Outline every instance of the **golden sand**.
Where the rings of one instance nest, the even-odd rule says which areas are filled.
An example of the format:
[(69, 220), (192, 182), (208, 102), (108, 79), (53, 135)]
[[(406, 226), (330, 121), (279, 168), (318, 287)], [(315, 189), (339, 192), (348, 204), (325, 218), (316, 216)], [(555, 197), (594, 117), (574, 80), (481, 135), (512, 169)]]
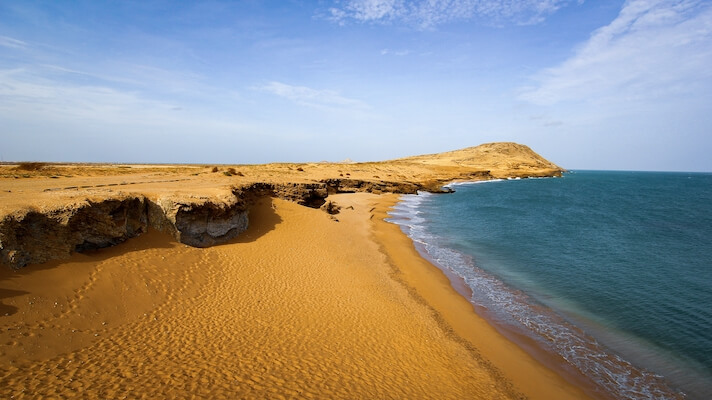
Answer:
[(118, 246), (89, 254), (76, 254), (69, 260), (36, 265), (17, 271), (4, 270), (0, 276), (0, 398), (256, 398), (322, 398), (367, 399), (383, 398), (484, 399), (514, 398), (551, 399), (586, 398), (582, 391), (540, 364), (494, 330), (452, 287), (445, 276), (417, 254), (411, 242), (397, 227), (382, 220), (388, 207), (397, 201), (396, 195), (344, 194), (328, 197), (343, 207), (337, 216), (277, 199), (263, 199), (250, 212), (251, 227), (234, 242), (206, 249), (190, 248), (154, 231)]

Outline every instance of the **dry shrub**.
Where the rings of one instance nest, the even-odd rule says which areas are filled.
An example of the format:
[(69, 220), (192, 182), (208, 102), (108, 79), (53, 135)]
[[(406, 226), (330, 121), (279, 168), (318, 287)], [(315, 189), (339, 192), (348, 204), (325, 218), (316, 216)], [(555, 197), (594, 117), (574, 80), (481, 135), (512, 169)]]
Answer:
[(47, 167), (47, 163), (41, 162), (22, 162), (18, 164), (18, 166), (14, 169), (18, 170), (29, 171), (37, 171), (43, 169), (46, 165)]
[(218, 172), (218, 168), (217, 167), (213, 167), (211, 171), (211, 172), (216, 173), (214, 172)]
[(339, 213), (341, 209), (341, 206), (337, 205), (334, 201), (330, 201), (326, 203), (321, 207), (329, 214), (334, 215)]
[(232, 175), (239, 176), (243, 176), (245, 175), (241, 172), (235, 170), (235, 168), (228, 168), (227, 170), (223, 172), (224, 175), (229, 176), (234, 176)]
[(298, 166), (297, 171), (303, 172), (305, 170), (301, 167), (299, 167)]

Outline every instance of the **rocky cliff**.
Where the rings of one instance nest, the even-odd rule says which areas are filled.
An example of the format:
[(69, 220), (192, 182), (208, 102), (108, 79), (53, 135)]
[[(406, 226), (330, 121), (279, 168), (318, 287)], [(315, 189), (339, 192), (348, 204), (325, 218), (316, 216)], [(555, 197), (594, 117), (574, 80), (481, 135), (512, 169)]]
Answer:
[(188, 198), (166, 197), (151, 199), (141, 195), (119, 195), (97, 201), (87, 201), (66, 205), (61, 208), (42, 212), (31, 209), (20, 210), (5, 217), (0, 223), (0, 262), (15, 269), (29, 264), (68, 257), (72, 252), (82, 252), (115, 245), (146, 232), (149, 227), (171, 234), (176, 240), (194, 247), (206, 247), (226, 242), (248, 228), (248, 208), (258, 198), (264, 196), (275, 196), (317, 208), (323, 204), (327, 194), (327, 184), (303, 184), (281, 185), (258, 184), (247, 187), (234, 188), (230, 194), (213, 198)]
[(72, 252), (80, 252), (114, 245), (145, 232), (147, 225), (146, 201), (142, 198), (115, 198), (97, 202), (86, 202), (67, 206), (63, 208), (44, 213), (33, 210), (24, 210), (5, 217), (0, 223), (0, 259), (3, 264), (18, 268), (30, 263), (38, 263), (67, 256)]
[[(140, 176), (141, 180), (128, 181), (125, 175), (91, 175), (87, 178), (73, 177), (65, 172), (65, 187), (56, 187), (62, 169), (54, 166), (53, 175), (46, 177), (27, 175), (40, 184), (23, 183), (16, 173), (4, 179), (0, 198), (0, 263), (13, 268), (67, 257), (73, 252), (81, 252), (115, 245), (153, 228), (169, 234), (182, 243), (196, 247), (214, 246), (234, 238), (249, 227), (249, 208), (259, 198), (271, 196), (293, 201), (305, 206), (318, 208), (324, 205), (329, 194), (351, 192), (390, 193), (443, 192), (442, 185), (453, 180), (485, 180), (499, 177), (560, 176), (562, 169), (544, 159), (527, 147), (513, 143), (493, 143), (457, 151), (377, 163), (276, 165), (242, 167), (252, 178), (248, 178), (231, 167), (224, 175), (205, 172), (193, 173), (177, 172), (172, 179), (167, 179), (165, 169)], [(239, 183), (227, 184), (219, 180), (221, 176), (240, 179)], [(337, 212), (338, 206), (327, 204), (327, 212)], [(120, 174), (126, 174), (127, 167), (121, 167)]]
[(0, 223), (0, 262), (15, 269), (30, 264), (68, 257), (72, 252), (82, 252), (112, 246), (143, 233), (150, 227), (169, 234), (182, 243), (196, 247), (206, 247), (223, 243), (234, 238), (247, 229), (249, 222), (249, 208), (258, 198), (272, 196), (296, 202), (305, 206), (318, 208), (323, 205), (329, 193), (358, 192), (372, 192), (415, 193), (424, 187), (413, 183), (377, 182), (331, 179), (320, 183), (304, 184), (295, 183), (287, 184), (258, 183), (243, 187), (235, 187), (227, 194), (211, 198), (183, 198), (171, 196), (152, 199), (142, 195), (119, 195), (96, 201), (87, 201), (66, 205), (61, 208), (42, 212), (31, 209), (20, 210), (5, 217)]

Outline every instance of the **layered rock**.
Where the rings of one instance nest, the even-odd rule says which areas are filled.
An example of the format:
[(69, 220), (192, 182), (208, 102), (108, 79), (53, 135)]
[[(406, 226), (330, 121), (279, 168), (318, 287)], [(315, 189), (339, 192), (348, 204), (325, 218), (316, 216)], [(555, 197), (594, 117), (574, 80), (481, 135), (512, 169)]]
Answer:
[(114, 198), (96, 202), (88, 201), (45, 213), (34, 210), (27, 210), (5, 217), (0, 223), (0, 259), (3, 264), (18, 268), (30, 263), (39, 263), (68, 256), (71, 252), (81, 252), (115, 245), (146, 231), (148, 224), (145, 199), (137, 196), (132, 198)]
[(222, 243), (234, 238), (240, 233), (246, 230), (248, 226), (248, 207), (243, 201), (220, 202), (216, 200), (190, 203), (177, 201), (170, 199), (160, 199), (155, 203), (150, 203), (148, 212), (150, 226), (163, 232), (171, 234), (179, 242), (195, 247), (207, 247)]
[[(14, 268), (66, 257), (73, 252), (81, 252), (115, 245), (147, 231), (150, 227), (172, 235), (175, 239), (190, 246), (205, 247), (223, 243), (236, 237), (249, 226), (249, 207), (260, 197), (272, 196), (296, 202), (305, 206), (323, 209), (332, 214), (338, 212), (338, 206), (326, 204), (328, 194), (356, 192), (413, 194), (419, 191), (440, 192), (452, 191), (442, 186), (452, 181), (465, 181), (512, 177), (561, 176), (563, 169), (541, 157), (526, 146), (514, 143), (490, 143), (479, 146), (448, 152), (374, 163), (332, 164), (270, 165), (224, 174), (236, 185), (231, 187), (194, 168), (190, 176), (180, 175), (172, 179), (155, 177), (164, 175), (165, 171), (151, 169), (152, 175), (143, 175), (143, 181), (118, 180), (85, 182), (81, 179), (74, 179), (73, 184), (45, 188), (37, 195), (43, 198), (36, 201), (23, 195), (15, 196), (15, 190), (3, 190), (5, 199), (22, 199), (13, 204), (1, 203), (6, 207), (0, 221), (0, 263)], [(63, 170), (58, 166), (52, 166), (54, 175), (44, 178), (49, 180), (74, 174), (71, 169)], [(135, 187), (147, 183), (160, 186), (159, 194), (148, 194)], [(130, 195), (112, 191), (134, 185)], [(199, 187), (197, 191), (180, 186), (193, 184)], [(19, 184), (17, 193), (26, 188)], [(83, 195), (92, 198), (83, 201)]]
[(223, 243), (234, 238), (247, 229), (249, 222), (249, 207), (257, 199), (264, 196), (274, 196), (290, 200), (306, 206), (317, 208), (324, 204), (328, 193), (326, 184), (255, 184), (247, 187), (233, 189), (229, 195), (213, 198), (185, 198), (163, 197), (153, 200), (141, 195), (127, 196), (117, 196), (96, 201), (87, 201), (48, 211), (25, 210), (6, 216), (0, 223), (0, 263), (16, 269), (30, 264), (65, 258), (74, 252), (82, 252), (112, 246), (145, 232), (150, 227), (172, 235), (179, 242), (196, 247), (206, 247)]
[(329, 193), (352, 193), (356, 192), (385, 193), (414, 194), (423, 189), (423, 185), (410, 182), (398, 182), (388, 181), (366, 180), (352, 179), (348, 178), (344, 179), (338, 179), (326, 179), (322, 181), (326, 186)]

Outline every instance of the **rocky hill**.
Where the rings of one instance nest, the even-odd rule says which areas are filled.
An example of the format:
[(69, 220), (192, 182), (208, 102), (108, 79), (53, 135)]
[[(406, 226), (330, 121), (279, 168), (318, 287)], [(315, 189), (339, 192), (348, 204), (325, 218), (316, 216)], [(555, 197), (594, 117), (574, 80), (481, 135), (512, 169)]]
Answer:
[(70, 254), (114, 245), (141, 234), (152, 228), (171, 234), (178, 241), (196, 247), (212, 246), (234, 238), (246, 229), (249, 223), (249, 208), (259, 197), (270, 196), (291, 200), (309, 207), (323, 207), (330, 213), (338, 209), (326, 201), (328, 194), (350, 192), (392, 193), (442, 192), (442, 186), (448, 182), (515, 177), (561, 176), (563, 169), (543, 158), (526, 146), (514, 143), (490, 143), (455, 151), (379, 162), (355, 163), (319, 163), (216, 166), (194, 165), (23, 164), (0, 166), (0, 264), (14, 268), (66, 257)]

